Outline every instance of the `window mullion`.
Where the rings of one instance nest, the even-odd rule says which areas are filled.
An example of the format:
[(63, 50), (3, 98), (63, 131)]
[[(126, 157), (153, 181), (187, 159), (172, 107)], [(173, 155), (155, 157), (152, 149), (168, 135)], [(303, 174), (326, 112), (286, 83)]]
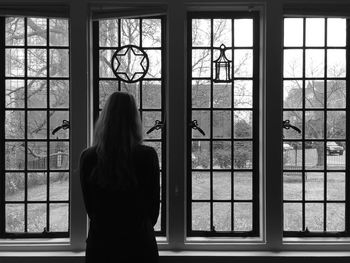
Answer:
[(266, 38), (265, 65), (266, 69), (265, 74), (266, 78), (265, 87), (265, 96), (264, 100), (265, 106), (264, 118), (265, 124), (264, 134), (265, 142), (265, 169), (266, 195), (265, 207), (266, 223), (266, 240), (270, 249), (279, 250), (282, 245), (283, 225), (282, 210), (282, 178), (281, 174), (282, 170), (282, 101), (282, 38), (282, 33), (283, 11), (281, 1), (274, 1), (268, 3), (266, 7), (266, 25), (265, 29)]
[[(5, 232), (5, 174), (4, 172), (5, 168), (5, 158), (0, 158), (0, 237), (3, 237)], [(5, 18), (0, 16), (0, 50), (3, 50), (0, 55), (0, 86), (5, 87), (5, 51), (4, 53), (5, 47)], [(0, 144), (0, 156), (4, 156), (5, 152), (5, 127), (4, 129), (5, 121), (5, 103), (0, 103)], [(1, 88), (0, 91), (0, 98), (5, 98), (5, 88)]]

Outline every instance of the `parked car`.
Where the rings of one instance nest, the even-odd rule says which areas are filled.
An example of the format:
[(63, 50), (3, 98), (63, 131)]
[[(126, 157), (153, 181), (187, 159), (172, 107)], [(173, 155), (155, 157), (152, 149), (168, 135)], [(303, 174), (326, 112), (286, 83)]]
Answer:
[(344, 149), (344, 147), (339, 145), (335, 142), (327, 142), (326, 151), (328, 156), (329, 155), (336, 154), (343, 155)]
[(291, 145), (287, 143), (283, 143), (283, 150), (293, 150), (294, 149)]

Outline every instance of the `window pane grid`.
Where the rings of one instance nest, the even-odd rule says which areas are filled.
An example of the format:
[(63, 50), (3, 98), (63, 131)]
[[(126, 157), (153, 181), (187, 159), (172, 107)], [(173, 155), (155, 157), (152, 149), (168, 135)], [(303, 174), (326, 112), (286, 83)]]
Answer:
[[(60, 61), (51, 60), (51, 51), (59, 50), (68, 54), (69, 44), (64, 47), (51, 44), (54, 39), (52, 30), (60, 31), (65, 24), (65, 29), (56, 34), (65, 35), (68, 40), (68, 21), (63, 19), (31, 18), (7, 17), (9, 18), (1, 18), (4, 28), (9, 29), (8, 25), (12, 23), (23, 23), (22, 33), (16, 35), (23, 40), (19, 45), (2, 45), (3, 50), (19, 49), (23, 51), (23, 59), (19, 62), (8, 55), (5, 59), (5, 75), (2, 79), (6, 85), (4, 111), (5, 115), (12, 113), (5, 125), (6, 132), (4, 152), (5, 164), (4, 169), (5, 183), (2, 179), (5, 190), (1, 202), (3, 217), (5, 221), (1, 229), (1, 236), (8, 237), (68, 237), (69, 233), (69, 138), (59, 139), (60, 132), (52, 139), (51, 132), (55, 127), (50, 126), (57, 123), (63, 120), (55, 115), (56, 111), (66, 113), (68, 120), (69, 106), (58, 110), (50, 105), (51, 96), (64, 101), (69, 101), (69, 87), (65, 86), (66, 97), (60, 96), (50, 90), (57, 87), (50, 85), (52, 80), (59, 81), (69, 81), (69, 76), (53, 76), (52, 70), (58, 69), (63, 71), (69, 68), (68, 57), (57, 57)], [(23, 88), (12, 90), (10, 81), (20, 81)], [(10, 40), (11, 34), (15, 34), (21, 27), (16, 27), (13, 32), (6, 31), (6, 41)], [(42, 41), (41, 45), (30, 45), (29, 38), (33, 41)], [(32, 64), (28, 64), (29, 54), (35, 56)], [(23, 113), (23, 119), (17, 121), (16, 115)], [(12, 70), (13, 64), (21, 70)], [(16, 129), (12, 128), (15, 122), (18, 122)], [(58, 197), (65, 195), (64, 200)], [(8, 100), (13, 102), (8, 104)], [(21, 130), (23, 135), (19, 135)], [(11, 135), (6, 131), (11, 131)]]
[[(242, 72), (233, 73), (232, 80), (224, 90), (211, 80), (214, 78), (214, 67), (212, 61), (218, 57), (216, 51), (220, 45), (220, 34), (214, 30), (220, 31), (216, 24), (222, 24), (225, 31), (229, 28), (230, 33), (225, 32), (231, 39), (232, 43), (235, 43), (234, 35), (235, 21), (238, 21), (233, 14), (219, 18), (203, 15), (191, 15), (189, 34), (192, 39), (191, 52), (189, 59), (192, 68), (189, 72), (189, 97), (193, 99), (190, 104), (189, 121), (198, 120), (198, 126), (204, 130), (205, 136), (200, 135), (197, 131), (189, 129), (189, 143), (188, 147), (190, 159), (188, 169), (188, 180), (189, 184), (188, 193), (190, 200), (188, 204), (188, 215), (187, 236), (253, 236), (258, 235), (258, 213), (256, 184), (258, 175), (256, 167), (257, 151), (256, 141), (251, 134), (247, 136), (239, 133), (241, 127), (235, 131), (235, 124), (236, 118), (242, 122), (247, 119), (247, 112), (252, 116), (256, 113), (254, 107), (257, 94), (254, 88), (254, 94), (250, 91), (251, 98), (248, 102), (235, 100), (243, 95), (234, 92), (234, 84), (238, 81), (245, 81), (254, 82), (258, 68), (254, 67), (254, 73), (247, 77), (238, 75)], [(229, 59), (235, 62), (235, 51), (248, 49), (257, 53), (253, 45), (237, 46), (224, 43), (228, 48), (226, 53), (230, 52)], [(245, 187), (255, 194), (247, 198), (240, 196), (245, 193), (236, 192), (237, 187)], [(244, 185), (244, 174), (248, 175), (254, 183)], [(247, 157), (236, 149), (248, 147)], [(243, 18), (251, 23), (251, 30), (253, 30), (253, 18), (248, 16)], [(249, 129), (256, 132), (255, 121), (256, 119), (254, 115), (254, 124)], [(228, 98), (231, 102), (223, 106), (222, 101)], [(209, 45), (199, 46), (201, 41), (210, 43)], [(200, 70), (197, 66), (200, 60), (203, 62)], [(238, 113), (244, 113), (246, 117), (240, 117)], [(233, 103), (243, 103), (237, 106)], [(205, 102), (205, 106), (199, 106)], [(206, 38), (202, 37), (207, 34)]]
[[(329, 187), (332, 174), (339, 175), (346, 172), (346, 145), (347, 132), (345, 128), (347, 120), (346, 95), (334, 97), (331, 93), (338, 94), (341, 87), (334, 84), (340, 81), (346, 81), (345, 75), (340, 72), (346, 69), (340, 67), (347, 65), (345, 54), (349, 45), (328, 47), (328, 22), (334, 20), (330, 18), (318, 18), (321, 22), (317, 25), (313, 24), (316, 18), (285, 18), (284, 73), (284, 119), (290, 119), (291, 123), (302, 130), (302, 135), (284, 130), (283, 153), (284, 203), (284, 236), (332, 236), (347, 235), (345, 212), (348, 202), (346, 198), (334, 200), (328, 198)], [(288, 37), (292, 39), (294, 35), (285, 29), (290, 20), (298, 20), (302, 37), (298, 46), (288, 46)], [(344, 51), (343, 56), (337, 56), (338, 64), (329, 61), (329, 52), (339, 51)], [(348, 184), (345, 175), (342, 179), (334, 180), (333, 187), (344, 188)], [(310, 38), (311, 29), (307, 27), (315, 27), (312, 32), (322, 32), (323, 36), (319, 36), (319, 40)], [(301, 186), (301, 196), (289, 200), (286, 195), (295, 197)], [(316, 46), (309, 46), (307, 40), (316, 42)], [(318, 52), (317, 57), (312, 57), (313, 52)], [(294, 84), (287, 87), (287, 81)], [(344, 18), (342, 23), (347, 23)]]
[[(129, 92), (135, 97), (136, 101), (144, 127), (144, 144), (154, 147), (157, 151), (160, 162), (161, 181), (161, 185), (165, 186), (165, 129), (156, 130), (149, 134), (145, 134), (154, 124), (155, 120), (159, 120), (164, 123), (165, 117), (163, 112), (165, 100), (164, 95), (164, 83), (165, 73), (164, 60), (165, 44), (164, 46), (165, 36), (164, 19), (161, 17), (143, 17), (145, 18), (121, 19), (113, 19), (103, 20), (94, 23), (94, 67), (95, 105), (94, 118), (97, 119), (99, 111), (100, 113), (108, 96), (115, 91), (120, 91)], [(148, 72), (142, 80), (135, 83), (128, 84), (116, 79), (111, 71), (110, 60), (116, 48), (130, 44), (141, 47), (148, 54), (150, 61), (150, 66)], [(155, 227), (157, 235), (165, 235), (166, 204), (165, 201), (165, 187), (161, 187), (161, 212)], [(135, 29), (132, 33), (128, 33), (127, 28)]]

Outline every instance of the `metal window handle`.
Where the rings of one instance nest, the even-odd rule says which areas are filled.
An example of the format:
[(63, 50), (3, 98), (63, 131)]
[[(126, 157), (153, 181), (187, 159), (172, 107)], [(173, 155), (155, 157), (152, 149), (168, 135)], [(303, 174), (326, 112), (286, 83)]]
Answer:
[(284, 129), (288, 129), (292, 128), (293, 129), (299, 133), (301, 133), (301, 130), (297, 127), (293, 125), (290, 124), (290, 120), (284, 120), (282, 126)]
[(149, 134), (155, 130), (159, 130), (159, 129), (163, 128), (164, 124), (162, 121), (156, 120), (154, 126), (149, 129), (146, 133), (147, 134)]
[(52, 135), (53, 135), (59, 131), (61, 129), (65, 130), (70, 128), (70, 122), (66, 120), (63, 120), (62, 123), (63, 124), (57, 127), (52, 131)]
[(198, 126), (198, 121), (196, 120), (192, 120), (189, 125), (190, 125), (191, 128), (195, 130), (197, 130), (204, 136), (205, 136), (205, 132)]

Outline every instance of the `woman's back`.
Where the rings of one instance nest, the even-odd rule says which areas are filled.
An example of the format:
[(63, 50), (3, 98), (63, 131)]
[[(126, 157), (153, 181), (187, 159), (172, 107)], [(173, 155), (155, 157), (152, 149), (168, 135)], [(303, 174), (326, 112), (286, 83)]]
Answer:
[(148, 259), (148, 262), (157, 262), (158, 253), (153, 228), (157, 220), (159, 212), (159, 200), (160, 196), (159, 175), (159, 166), (157, 154), (153, 148), (142, 145), (138, 145), (132, 150), (131, 157), (131, 170), (135, 175), (137, 183), (134, 187), (130, 187), (125, 189), (121, 188), (116, 185), (110, 184), (105, 187), (100, 186), (94, 178), (93, 174), (98, 165), (98, 160), (95, 146), (87, 149), (82, 153), (80, 163), (80, 174), (83, 193), (86, 209), (90, 219), (89, 235), (87, 241), (87, 262), (96, 262), (93, 258), (99, 254), (100, 261), (102, 255), (106, 257), (104, 262), (114, 262), (112, 256), (116, 259), (125, 258), (132, 260), (132, 256), (136, 255), (140, 258)]

